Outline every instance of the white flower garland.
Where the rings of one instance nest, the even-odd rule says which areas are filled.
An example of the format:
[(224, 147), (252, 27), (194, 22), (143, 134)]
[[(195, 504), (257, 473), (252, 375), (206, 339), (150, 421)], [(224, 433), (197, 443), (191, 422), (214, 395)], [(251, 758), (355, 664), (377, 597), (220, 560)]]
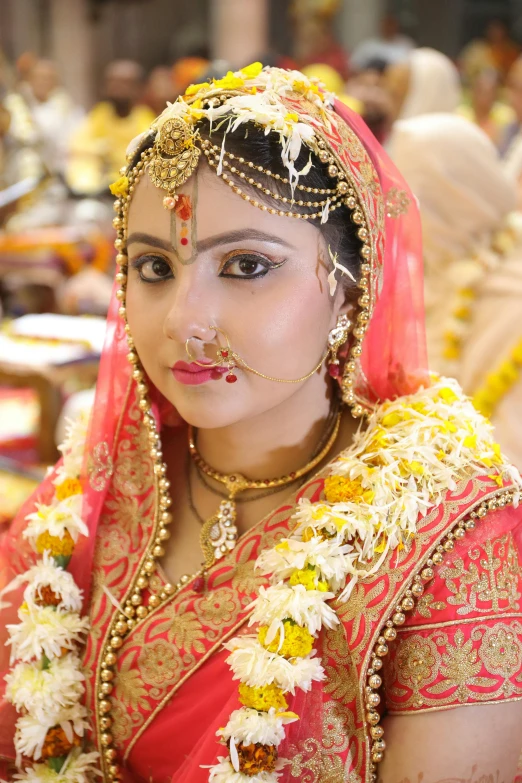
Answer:
[(358, 433), (351, 448), (343, 452), (331, 466), (325, 482), (325, 500), (315, 503), (302, 500), (293, 518), (297, 522), (290, 536), (259, 556), (256, 566), (263, 574), (270, 574), (270, 586), (261, 588), (252, 606), (250, 625), (261, 624), (257, 636), (240, 636), (229, 641), (223, 646), (232, 653), (227, 660), (235, 678), (240, 680), (240, 699), (245, 706), (232, 713), (226, 726), (218, 731), (219, 738), (228, 746), (229, 758), (220, 757), (209, 773), (209, 783), (277, 783), (281, 763), (276, 750), (285, 737), (284, 725), (299, 717), (286, 711), (286, 694), (309, 689), (326, 676), (312, 645), (322, 627), (332, 628), (341, 622), (328, 602), (339, 592), (342, 599), (348, 598), (358, 580), (376, 572), (390, 550), (404, 547), (416, 535), (418, 518), (424, 516), (472, 470), (485, 473), (501, 487), (506, 480), (516, 485), (514, 505), (518, 504), (522, 480), (517, 470), (506, 463), (492, 435), (492, 426), (473, 406), (454, 380), (434, 378), (433, 385), (413, 395), (379, 405), (370, 418), (368, 427)]
[[(82, 417), (69, 428), (62, 448), (63, 463), (58, 469), (54, 481), (55, 495), (50, 505), (37, 505), (37, 511), (27, 516), (28, 524), (23, 533), (40, 557), (37, 563), (12, 581), (2, 592), (2, 596), (25, 584), (24, 601), (18, 612), (19, 623), (7, 626), (13, 667), (6, 677), (6, 699), (11, 702), (19, 713), (14, 740), (20, 772), (14, 778), (29, 783), (89, 783), (96, 774), (97, 753), (85, 753), (82, 749), (82, 741), (89, 727), (88, 712), (82, 701), (85, 690), (85, 679), (77, 652), (89, 629), (87, 618), (81, 617), (82, 593), (66, 569), (74, 547), (81, 536), (88, 536), (88, 529), (81, 518), (82, 490), (79, 478), (82, 465), (88, 417)], [(26, 766), (22, 761), (22, 756), (31, 758), (37, 763), (44, 756), (45, 761)]]

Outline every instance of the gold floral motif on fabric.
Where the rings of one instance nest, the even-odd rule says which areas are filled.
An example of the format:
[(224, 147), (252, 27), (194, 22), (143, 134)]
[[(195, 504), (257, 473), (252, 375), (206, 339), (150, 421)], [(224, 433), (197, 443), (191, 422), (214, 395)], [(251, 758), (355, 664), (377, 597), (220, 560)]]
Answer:
[(471, 614), (497, 613), (517, 610), (521, 596), (519, 581), (522, 571), (518, 562), (512, 534), (507, 534), (499, 538), (487, 541), (482, 545), (469, 549), (465, 563), (464, 558), (456, 558), (452, 565), (442, 569), (440, 574), (451, 594), (447, 599), (449, 605), (458, 607), (457, 614), (464, 616)]
[(101, 491), (106, 488), (114, 470), (114, 466), (108, 443), (101, 442), (95, 445), (88, 459), (87, 472), (91, 487), (97, 491)]
[(399, 640), (387, 664), (385, 675), (387, 706), (391, 713), (445, 708), (461, 704), (493, 702), (522, 696), (522, 688), (518, 683), (517, 677), (522, 665), (522, 621), (514, 617), (497, 623), (493, 617), (488, 623), (473, 620), (449, 622), (438, 628), (431, 627), (423, 632), (405, 632), (399, 634)]
[(396, 219), (408, 212), (410, 204), (410, 199), (406, 191), (393, 187), (386, 194), (386, 214), (389, 218)]

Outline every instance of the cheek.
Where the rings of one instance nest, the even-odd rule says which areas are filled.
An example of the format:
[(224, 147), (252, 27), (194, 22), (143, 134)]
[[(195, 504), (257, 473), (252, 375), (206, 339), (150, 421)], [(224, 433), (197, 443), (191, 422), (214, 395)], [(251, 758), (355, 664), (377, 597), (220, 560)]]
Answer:
[(143, 290), (145, 286), (136, 281), (129, 280), (126, 299), (127, 319), (131, 333), (142, 362), (147, 357), (148, 353), (146, 349), (152, 345), (158, 345), (158, 340), (163, 332), (163, 314), (162, 301), (160, 297), (155, 297), (152, 303), (152, 297), (147, 290)]
[(237, 333), (244, 350), (257, 356), (270, 354), (281, 357), (281, 361), (291, 361), (294, 367), (305, 365), (320, 352), (325, 345), (332, 315), (332, 309), (325, 288), (321, 291), (317, 278), (312, 276), (303, 276), (298, 281), (289, 279), (265, 294), (254, 294), (241, 319), (244, 325)]

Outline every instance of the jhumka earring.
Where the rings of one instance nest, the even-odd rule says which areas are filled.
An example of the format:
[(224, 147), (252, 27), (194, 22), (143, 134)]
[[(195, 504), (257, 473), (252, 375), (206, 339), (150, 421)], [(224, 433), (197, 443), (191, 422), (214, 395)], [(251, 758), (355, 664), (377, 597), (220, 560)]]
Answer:
[(329, 352), (327, 360), (327, 366), (329, 375), (333, 378), (339, 378), (341, 373), (338, 352), (341, 347), (348, 340), (351, 321), (346, 315), (339, 315), (336, 326), (329, 332), (328, 341)]

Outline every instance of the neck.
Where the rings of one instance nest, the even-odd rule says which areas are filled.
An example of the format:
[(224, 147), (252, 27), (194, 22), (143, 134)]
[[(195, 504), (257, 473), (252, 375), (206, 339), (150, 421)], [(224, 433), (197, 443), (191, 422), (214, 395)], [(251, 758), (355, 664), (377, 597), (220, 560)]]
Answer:
[(315, 375), (306, 382), (288, 399), (276, 407), (247, 420), (243, 420), (223, 428), (200, 430), (197, 434), (198, 451), (206, 462), (221, 473), (228, 474), (238, 472), (251, 479), (275, 478), (302, 467), (311, 459), (324, 435), (328, 417), (333, 405), (331, 385), (326, 383), (324, 376)]

